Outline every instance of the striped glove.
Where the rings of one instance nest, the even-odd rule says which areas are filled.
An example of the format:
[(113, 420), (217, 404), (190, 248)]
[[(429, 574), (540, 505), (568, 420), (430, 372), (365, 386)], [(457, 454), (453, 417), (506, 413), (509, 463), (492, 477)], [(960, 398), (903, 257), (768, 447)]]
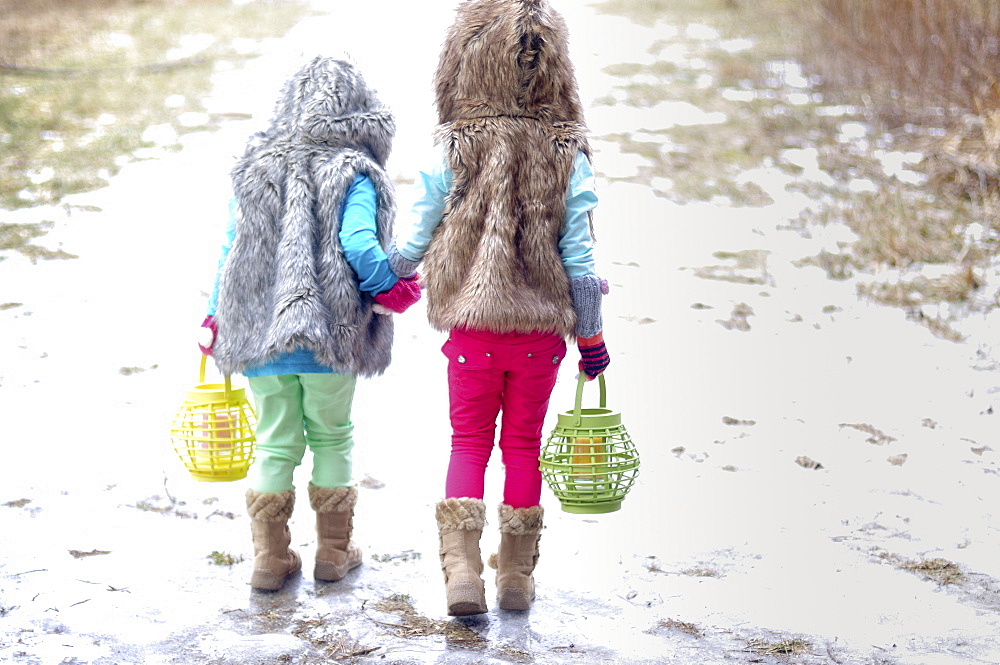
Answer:
[(577, 343), (581, 356), (578, 367), (580, 371), (587, 375), (588, 380), (592, 380), (604, 372), (610, 363), (610, 358), (603, 339), (603, 332), (599, 332), (595, 335), (590, 337), (577, 337)]

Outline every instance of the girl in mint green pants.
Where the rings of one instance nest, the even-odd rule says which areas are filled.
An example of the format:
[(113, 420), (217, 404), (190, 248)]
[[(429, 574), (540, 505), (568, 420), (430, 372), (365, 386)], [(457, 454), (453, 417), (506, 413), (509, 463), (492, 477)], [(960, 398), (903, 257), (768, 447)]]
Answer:
[(344, 487), (351, 484), (352, 469), (353, 427), (351, 420), (351, 409), (357, 377), (347, 374), (281, 374), (248, 378), (258, 412), (256, 460), (252, 472), (252, 489), (258, 492), (280, 492), (291, 490), (293, 471), (302, 461), (307, 448), (311, 451), (313, 458), (311, 483), (318, 487)]
[(361, 551), (351, 539), (357, 490), (352, 484), (353, 423), (350, 416), (357, 376), (381, 375), (390, 362), (393, 328), (391, 312), (401, 313), (421, 297), (416, 274), (396, 275), (386, 257), (395, 212), (394, 189), (385, 167), (395, 127), (393, 118), (351, 62), (318, 56), (300, 69), (284, 86), (269, 128), (252, 136), (232, 172), (233, 195), (227, 238), (205, 322), (206, 337), (201, 346), (225, 375), (240, 373), (248, 378), (258, 415), (256, 456), (246, 497), (254, 544), (253, 589), (276, 590), (301, 569), (300, 556), (291, 549), (288, 522), (294, 507), (293, 473), (309, 449), (313, 457), (308, 499), (316, 514), (317, 536), (315, 579), (335, 582), (361, 563)]

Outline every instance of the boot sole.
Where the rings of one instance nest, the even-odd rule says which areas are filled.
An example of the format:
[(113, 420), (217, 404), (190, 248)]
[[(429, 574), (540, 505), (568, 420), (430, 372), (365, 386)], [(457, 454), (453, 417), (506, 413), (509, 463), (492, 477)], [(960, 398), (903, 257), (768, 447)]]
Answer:
[(342, 580), (349, 571), (361, 565), (360, 558), (355, 561), (348, 561), (340, 567), (331, 562), (317, 561), (314, 568), (314, 578), (319, 581), (333, 582)]
[(488, 613), (488, 610), (484, 603), (482, 606), (474, 602), (462, 602), (449, 605), (448, 616), (465, 616)]
[(480, 591), (471, 582), (459, 582), (451, 585), (448, 590), (448, 615), (453, 616), (465, 616), (484, 613), (488, 611), (486, 604), (484, 591)]
[(523, 589), (511, 588), (501, 590), (498, 596), (498, 605), (500, 609), (515, 611), (525, 611), (530, 609), (532, 599)]

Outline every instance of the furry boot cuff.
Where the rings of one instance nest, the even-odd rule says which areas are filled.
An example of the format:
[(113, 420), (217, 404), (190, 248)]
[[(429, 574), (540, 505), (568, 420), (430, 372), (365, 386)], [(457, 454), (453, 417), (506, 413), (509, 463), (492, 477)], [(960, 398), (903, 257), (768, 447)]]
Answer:
[(288, 522), (293, 512), (295, 497), (294, 489), (276, 493), (267, 492), (263, 493), (247, 489), (246, 496), (247, 511), (251, 519), (266, 522)]
[(309, 483), (308, 490), (311, 508), (319, 513), (350, 512), (354, 510), (358, 497), (358, 490), (354, 487), (321, 488)]
[(446, 499), (436, 504), (436, 517), (439, 530), (443, 532), (451, 530), (482, 530), (486, 522), (485, 517), (486, 510), (483, 500), (468, 497)]
[(544, 511), (541, 505), (525, 508), (515, 508), (506, 504), (500, 504), (498, 509), (499, 517), (499, 529), (501, 533), (508, 533), (514, 535), (525, 535), (538, 532), (542, 527)]

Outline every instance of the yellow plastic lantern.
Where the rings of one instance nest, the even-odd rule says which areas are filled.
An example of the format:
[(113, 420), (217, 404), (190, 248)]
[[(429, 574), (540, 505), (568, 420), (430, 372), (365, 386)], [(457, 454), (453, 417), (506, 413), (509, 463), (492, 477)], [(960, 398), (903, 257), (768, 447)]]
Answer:
[(175, 451), (195, 480), (210, 482), (233, 481), (245, 478), (254, 457), (256, 415), (242, 388), (233, 389), (229, 375), (225, 377), (223, 384), (205, 383), (206, 358), (203, 354), (200, 367), (199, 383), (188, 391), (171, 424), (171, 439)]

